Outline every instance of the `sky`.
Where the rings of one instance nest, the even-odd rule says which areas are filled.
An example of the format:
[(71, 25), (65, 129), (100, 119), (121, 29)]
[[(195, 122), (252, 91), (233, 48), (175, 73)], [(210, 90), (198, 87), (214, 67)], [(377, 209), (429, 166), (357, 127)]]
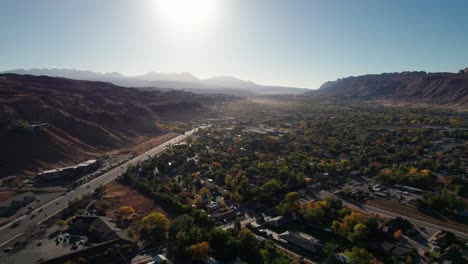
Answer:
[(396, 0), (160, 0), (0, 0), (0, 70), (39, 68), (69, 68), (102, 72), (119, 72), (126, 75), (140, 75), (150, 71), (163, 72), (189, 72), (201, 78), (223, 75), (228, 75), (262, 84), (317, 88), (324, 82), (344, 77), (376, 73), (408, 71), (455, 72), (468, 66), (468, 1)]

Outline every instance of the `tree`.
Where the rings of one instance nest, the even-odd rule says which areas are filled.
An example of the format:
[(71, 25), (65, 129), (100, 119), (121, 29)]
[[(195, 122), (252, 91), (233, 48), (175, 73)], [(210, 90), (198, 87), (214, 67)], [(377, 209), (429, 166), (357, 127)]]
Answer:
[(160, 242), (166, 238), (166, 233), (168, 228), (169, 222), (165, 215), (157, 212), (153, 212), (142, 218), (142, 234), (146, 240), (153, 243)]
[(393, 235), (395, 239), (399, 239), (401, 238), (403, 233), (401, 229), (399, 229), (395, 231)]
[(371, 253), (367, 252), (365, 249), (361, 248), (353, 247), (351, 251), (348, 250), (343, 253), (349, 258), (349, 264), (367, 264), (371, 263), (373, 257)]
[(278, 204), (278, 209), (283, 215), (287, 215), (295, 217), (297, 212), (298, 212), (299, 207), (299, 203), (298, 202), (300, 198), (300, 194), (296, 192), (291, 192), (289, 193), (288, 193), (283, 201), (279, 206)]
[(289, 264), (298, 263), (296, 259), (296, 258), (291, 255), (285, 254), (287, 253), (283, 251), (277, 247), (275, 245), (271, 240), (266, 240), (263, 249), (260, 250), (262, 257), (262, 263), (269, 264)]
[(196, 196), (193, 201), (193, 203), (197, 208), (202, 206), (202, 201), (201, 196)]
[(238, 237), (239, 240), (241, 245), (239, 254), (242, 260), (244, 260), (248, 263), (259, 263), (261, 260), (261, 256), (258, 244), (258, 241), (256, 237), (251, 231), (247, 229), (244, 229), (239, 232)]
[(209, 243), (213, 251), (212, 253), (215, 258), (221, 261), (229, 262), (235, 259), (238, 255), (239, 250), (240, 246), (240, 241), (236, 238), (231, 236), (229, 231), (218, 228), (216, 228), (211, 231), (210, 236)]
[(340, 246), (334, 243), (325, 243), (324, 248), (324, 254), (328, 257), (333, 255), (339, 247)]
[(169, 237), (170, 239), (174, 239), (178, 232), (183, 231), (188, 233), (190, 229), (194, 226), (195, 219), (191, 216), (186, 214), (184, 214), (175, 218), (170, 225), (169, 230)]
[(208, 188), (204, 187), (200, 189), (199, 194), (204, 197), (207, 198), (211, 195), (211, 191)]
[(353, 229), (353, 232), (348, 235), (348, 239), (352, 241), (359, 241), (365, 238), (367, 238), (366, 237), (368, 233), (368, 229), (366, 225), (362, 223), (359, 223), (355, 225)]
[(190, 247), (192, 254), (192, 260), (197, 261), (203, 261), (208, 255), (210, 251), (210, 247), (207, 241), (199, 243), (198, 243)]
[(130, 216), (134, 214), (135, 214), (135, 209), (129, 206), (122, 206), (118, 209), (118, 213), (119, 215), (122, 219), (126, 219)]
[(101, 197), (103, 194), (106, 188), (105, 186), (101, 184), (102, 185), (100, 185), (97, 187), (96, 188), (94, 191), (94, 192), (97, 197)]

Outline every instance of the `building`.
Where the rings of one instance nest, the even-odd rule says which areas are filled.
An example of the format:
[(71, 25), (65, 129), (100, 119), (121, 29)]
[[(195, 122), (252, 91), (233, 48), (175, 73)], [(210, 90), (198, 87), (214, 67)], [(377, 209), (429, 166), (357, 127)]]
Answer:
[(313, 237), (307, 234), (300, 232), (294, 232), (286, 231), (280, 234), (279, 233), (279, 238), (284, 240), (288, 243), (310, 252), (313, 253), (318, 253), (322, 251), (323, 245), (319, 243), (319, 241)]
[(394, 187), (401, 190), (406, 191), (410, 193), (418, 194), (422, 194), (426, 192), (424, 190), (412, 187), (403, 185), (399, 185), (397, 184), (395, 185), (394, 186)]
[(383, 226), (382, 231), (385, 234), (389, 237), (393, 237), (395, 232), (398, 230), (400, 230), (404, 232), (407, 232), (413, 229), (413, 226), (411, 222), (407, 220), (400, 217), (396, 217), (396, 218), (390, 220)]
[(16, 183), (18, 177), (15, 175), (10, 175), (3, 177), (1, 180), (1, 184), (0, 186), (6, 186), (10, 185), (15, 184), (15, 181)]
[(37, 177), (39, 181), (51, 181), (61, 179), (68, 179), (91, 172), (99, 167), (99, 162), (96, 160), (88, 160), (82, 163), (72, 166), (44, 171), (38, 174)]
[(279, 227), (288, 222), (288, 219), (280, 215), (278, 216), (272, 217), (268, 216), (264, 217), (265, 223), (266, 223), (273, 226), (278, 227)]
[(212, 216), (215, 221), (226, 220), (231, 220), (235, 218), (236, 216), (236, 211), (231, 209), (229, 209), (223, 212), (217, 212), (212, 215), (214, 216)]
[(20, 195), (18, 195), (0, 203), (0, 217), (3, 217), (8, 216), (16, 212), (16, 210), (20, 208), (25, 206), (35, 200), (35, 198), (34, 193), (30, 192), (27, 192)]
[(385, 241), (380, 243), (380, 246), (387, 255), (396, 257), (399, 260), (405, 260), (407, 256), (411, 255), (412, 254), (412, 250), (411, 246), (391, 243), (387, 241)]
[(170, 262), (168, 260), (164, 255), (160, 254), (156, 256), (155, 256), (153, 260), (153, 263), (158, 264), (162, 263), (166, 263), (166, 264)]

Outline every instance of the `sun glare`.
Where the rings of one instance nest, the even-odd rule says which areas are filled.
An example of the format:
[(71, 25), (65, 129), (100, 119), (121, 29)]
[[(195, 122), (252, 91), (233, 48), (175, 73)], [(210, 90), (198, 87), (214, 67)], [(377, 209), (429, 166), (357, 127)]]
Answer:
[(198, 30), (207, 27), (210, 23), (214, 23), (214, 19), (216, 15), (219, 0), (155, 0), (155, 7), (157, 12), (158, 20), (160, 19), (164, 23), (175, 29), (184, 30)]

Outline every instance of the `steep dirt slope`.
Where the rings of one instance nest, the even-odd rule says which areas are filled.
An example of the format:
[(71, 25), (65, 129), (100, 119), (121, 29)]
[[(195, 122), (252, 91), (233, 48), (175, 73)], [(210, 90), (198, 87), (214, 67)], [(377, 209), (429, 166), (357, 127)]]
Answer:
[(415, 72), (404, 72), (400, 73), (387, 73), (344, 78), (329, 82), (324, 83), (318, 90), (307, 93), (310, 95), (334, 98), (369, 100), (379, 99), (406, 102), (434, 104), (464, 108), (468, 108), (468, 73), (437, 73)]
[[(4, 74), (0, 77), (0, 144), (2, 148), (0, 155), (0, 176), (19, 173), (24, 170), (36, 170), (58, 162), (71, 163), (101, 154), (106, 151), (131, 144), (139, 137), (161, 134), (156, 125), (158, 121), (182, 121), (189, 120), (207, 111), (198, 101), (202, 96), (184, 92), (141, 91), (137, 89), (125, 88), (102, 82), (81, 81), (43, 76)], [(45, 124), (40, 126), (34, 124)]]

